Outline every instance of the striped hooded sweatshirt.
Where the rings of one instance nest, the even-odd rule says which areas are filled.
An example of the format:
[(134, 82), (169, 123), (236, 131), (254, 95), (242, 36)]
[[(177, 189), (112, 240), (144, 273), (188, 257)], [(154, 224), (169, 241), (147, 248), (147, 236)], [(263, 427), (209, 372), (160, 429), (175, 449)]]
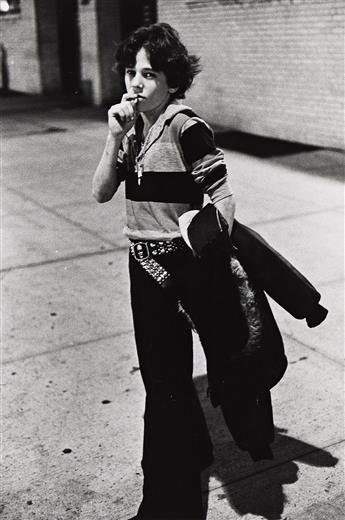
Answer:
[(140, 116), (135, 126), (125, 135), (118, 158), (117, 167), (120, 179), (125, 181), (126, 205), (127, 221), (123, 232), (130, 240), (169, 240), (181, 236), (178, 219), (182, 214), (190, 210), (200, 210), (203, 204), (204, 194), (208, 195), (213, 203), (229, 196), (233, 193), (228, 182), (223, 153), (215, 147), (213, 133), (207, 124), (193, 113), (190, 108), (177, 102), (170, 103), (150, 129), (144, 143), (139, 142), (143, 124)]

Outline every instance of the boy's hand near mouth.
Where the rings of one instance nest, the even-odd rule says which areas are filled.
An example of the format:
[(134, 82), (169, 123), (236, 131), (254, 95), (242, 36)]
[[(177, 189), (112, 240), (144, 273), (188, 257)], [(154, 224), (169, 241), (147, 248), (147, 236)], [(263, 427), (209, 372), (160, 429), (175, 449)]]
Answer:
[(135, 123), (138, 114), (137, 105), (140, 100), (140, 96), (136, 94), (125, 93), (122, 98), (121, 102), (117, 104), (111, 106), (108, 112), (108, 120), (109, 128), (110, 132), (114, 137), (122, 139), (125, 134), (132, 128)]

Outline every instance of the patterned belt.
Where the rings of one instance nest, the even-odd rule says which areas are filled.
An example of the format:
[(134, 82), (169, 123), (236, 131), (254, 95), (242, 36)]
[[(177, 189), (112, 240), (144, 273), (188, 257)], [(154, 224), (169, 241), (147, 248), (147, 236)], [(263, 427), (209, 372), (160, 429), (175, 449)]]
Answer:
[(178, 238), (170, 240), (162, 241), (131, 241), (130, 250), (135, 259), (139, 261), (147, 259), (152, 256), (156, 256), (160, 255), (179, 251), (187, 248), (183, 239), (178, 237)]
[(185, 250), (187, 246), (182, 238), (177, 238), (166, 241), (132, 241), (130, 247), (130, 252), (135, 259), (136, 259), (149, 275), (153, 277), (162, 287), (166, 288), (170, 279), (170, 275), (163, 266), (152, 257), (175, 252)]

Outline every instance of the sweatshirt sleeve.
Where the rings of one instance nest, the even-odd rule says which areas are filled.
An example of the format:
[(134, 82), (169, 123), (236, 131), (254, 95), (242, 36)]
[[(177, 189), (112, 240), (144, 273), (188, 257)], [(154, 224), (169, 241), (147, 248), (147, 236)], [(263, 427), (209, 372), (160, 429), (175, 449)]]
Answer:
[(216, 148), (212, 131), (203, 120), (196, 118), (191, 118), (186, 122), (181, 131), (181, 135), (180, 142), (185, 160), (196, 183), (200, 185), (205, 193), (209, 196), (212, 202), (216, 203), (225, 198), (233, 194), (228, 178), (228, 174), (224, 159), (224, 155), (220, 150)]

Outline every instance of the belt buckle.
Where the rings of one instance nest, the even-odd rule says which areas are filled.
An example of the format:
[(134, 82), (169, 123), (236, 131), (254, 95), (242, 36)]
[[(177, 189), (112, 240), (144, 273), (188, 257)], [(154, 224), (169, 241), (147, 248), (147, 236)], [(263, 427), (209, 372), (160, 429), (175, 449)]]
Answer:
[(135, 259), (140, 261), (149, 258), (149, 249), (147, 243), (143, 242), (138, 242), (133, 244), (132, 248)]

